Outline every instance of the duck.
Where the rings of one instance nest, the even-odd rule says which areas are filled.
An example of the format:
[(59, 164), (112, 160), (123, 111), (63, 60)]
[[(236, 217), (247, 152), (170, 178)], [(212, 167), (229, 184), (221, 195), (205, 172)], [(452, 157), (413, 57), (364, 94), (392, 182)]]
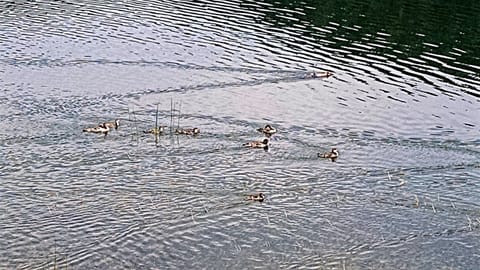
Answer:
[(107, 122), (103, 123), (104, 126), (110, 128), (115, 128), (115, 130), (117, 130), (120, 124), (120, 120), (118, 119), (115, 120), (110, 122)]
[(144, 131), (143, 132), (147, 134), (153, 134), (157, 135), (163, 133), (166, 126), (159, 126), (156, 128), (152, 128), (148, 130)]
[(257, 131), (261, 132), (268, 136), (272, 135), (278, 131), (273, 127), (270, 125), (268, 124), (266, 125), (262, 128), (258, 128)]
[(317, 72), (313, 71), (310, 77), (313, 78), (327, 78), (334, 75), (332, 72), (327, 71)]
[(106, 136), (110, 129), (110, 128), (105, 125), (105, 123), (101, 124), (99, 126), (88, 128), (83, 129), (83, 132), (98, 133), (104, 133)]
[(243, 144), (243, 146), (253, 148), (264, 148), (264, 149), (268, 148), (269, 141), (268, 138), (266, 138), (262, 140), (264, 141), (254, 141), (248, 142)]
[(337, 149), (338, 148), (331, 148), (333, 149), (329, 152), (323, 153), (318, 153), (317, 156), (321, 158), (329, 158), (333, 160), (334, 161), (337, 157), (338, 159), (339, 153)]
[(247, 200), (254, 201), (263, 202), (265, 198), (264, 194), (263, 193), (259, 193), (257, 194), (249, 195), (247, 196)]
[(192, 129), (177, 129), (175, 130), (175, 134), (180, 135), (196, 135), (200, 133), (200, 132), (199, 128), (194, 128)]

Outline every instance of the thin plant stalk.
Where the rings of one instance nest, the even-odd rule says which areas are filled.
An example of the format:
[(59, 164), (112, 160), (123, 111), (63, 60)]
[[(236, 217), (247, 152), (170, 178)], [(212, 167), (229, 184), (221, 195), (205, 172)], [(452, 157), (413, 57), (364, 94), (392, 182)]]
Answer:
[(155, 130), (158, 131), (158, 112), (159, 108), (157, 103), (156, 109), (155, 124)]
[(56, 241), (55, 239), (54, 254), (54, 270), (58, 269), (57, 268), (57, 264), (56, 249)]
[[(130, 108), (128, 106), (128, 121), (131, 122)], [(132, 134), (132, 138), (133, 136), (132, 128), (130, 125), (130, 133)]]
[(155, 144), (158, 145), (158, 143), (160, 132), (158, 125), (158, 110), (159, 106), (158, 103), (156, 108), (155, 125), (155, 133), (154, 131), (155, 139)]
[(175, 131), (174, 125), (175, 119), (174, 120), (176, 109), (177, 111), (176, 106), (177, 106), (176, 102), (173, 102), (172, 117), (172, 130)]
[(173, 98), (171, 98), (171, 103), (170, 118), (170, 135), (174, 134), (173, 133)]
[(134, 118), (135, 127), (137, 138), (139, 137), (138, 128), (137, 124), (136, 117), (134, 109), (134, 105), (132, 108), (133, 119)]
[(177, 129), (180, 129), (180, 125), (181, 111), (181, 106), (182, 104), (180, 100), (180, 102), (178, 112), (178, 118), (177, 125)]

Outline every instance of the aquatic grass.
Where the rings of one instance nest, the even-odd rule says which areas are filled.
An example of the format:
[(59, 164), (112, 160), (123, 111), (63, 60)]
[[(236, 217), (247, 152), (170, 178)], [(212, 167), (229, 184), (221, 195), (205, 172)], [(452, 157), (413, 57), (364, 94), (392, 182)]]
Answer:
[[(128, 121), (131, 122), (132, 121), (131, 118), (130, 113), (130, 109), (128, 106)], [(132, 126), (130, 126), (130, 133), (133, 134), (132, 130)]]
[(155, 144), (158, 145), (159, 136), (160, 132), (158, 125), (158, 116), (159, 106), (158, 102), (156, 106), (155, 123), (154, 135), (155, 137)]
[[(133, 118), (135, 129), (135, 133), (137, 136), (137, 140), (138, 142), (139, 135), (137, 122), (134, 106), (132, 106), (132, 112)], [(129, 121), (130, 119), (130, 113), (129, 115)], [(133, 131), (132, 134), (134, 134)], [(133, 136), (132, 137), (133, 139)]]
[(176, 117), (178, 117), (177, 122), (177, 129), (181, 128), (180, 127), (181, 110), (181, 106), (182, 104), (180, 100), (178, 112), (178, 116)]
[(55, 249), (53, 261), (53, 268), (54, 270), (58, 270), (63, 269), (68, 270), (68, 254), (65, 254), (64, 259), (64, 268), (61, 268), (61, 261), (62, 261), (60, 257), (58, 257), (59, 259), (57, 260), (57, 254), (56, 249)]
[[(59, 267), (60, 265), (58, 264), (57, 257), (57, 249), (56, 242), (55, 240), (54, 254), (53, 269), (55, 270), (60, 269)], [(69, 268), (68, 267), (68, 255), (65, 255), (65, 269)]]
[[(171, 101), (170, 106), (171, 104), (170, 111), (170, 136), (172, 136), (176, 134), (176, 131), (180, 129), (180, 125), (181, 111), (182, 102), (181, 101), (177, 103), (172, 97), (171, 99)], [(177, 117), (177, 118), (176, 129), (175, 127), (175, 117)], [(177, 110), (177, 106), (178, 104), (178, 108)]]
[[(171, 97), (170, 104), (170, 123), (169, 128), (170, 136), (174, 135), (175, 133), (175, 124), (176, 124), (178, 128), (180, 126), (181, 110), (181, 101), (180, 103), (174, 102), (176, 101), (172, 98)], [(159, 122), (159, 112), (160, 114), (159, 108), (160, 104), (158, 103), (156, 104), (155, 113), (155, 118), (154, 127), (146, 131), (143, 132), (145, 133), (149, 133), (154, 135), (155, 137), (155, 142), (157, 145), (159, 140), (159, 136), (163, 133), (162, 129), (163, 129)], [(179, 117), (176, 121), (175, 117)], [(137, 129), (137, 135), (138, 133), (138, 127)], [(136, 119), (135, 117), (135, 121), (136, 123)], [(177, 108), (178, 105), (178, 110)], [(174, 122), (177, 121), (176, 123)]]
[(68, 257), (68, 253), (58, 253), (56, 244), (55, 243), (53, 255), (52, 253), (45, 255), (47, 256), (30, 257), (26, 263), (17, 267), (23, 269), (42, 269), (49, 270), (47, 269), (60, 270), (68, 270), (69, 262)]
[(173, 98), (171, 98), (171, 101), (170, 106), (171, 104), (170, 113), (170, 136), (174, 135), (173, 134), (173, 116), (174, 118), (173, 114), (175, 107), (174, 109)]
[(156, 108), (155, 123), (155, 131), (158, 131), (158, 115), (159, 105), (157, 102)]

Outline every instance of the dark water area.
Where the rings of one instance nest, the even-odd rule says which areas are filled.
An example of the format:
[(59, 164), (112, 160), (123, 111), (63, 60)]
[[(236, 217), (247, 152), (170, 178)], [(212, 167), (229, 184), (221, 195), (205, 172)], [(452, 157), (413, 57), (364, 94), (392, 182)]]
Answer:
[[(480, 264), (480, 26), (480, 1), (168, 1), (83, 1), (0, 1), (0, 269), (477, 269)], [(255, 129), (271, 123), (279, 131), (271, 137), (269, 150), (242, 148), (243, 143), (265, 137)], [(120, 118), (120, 127), (107, 135), (84, 133), (82, 129)], [(201, 129), (199, 136), (173, 135), (170, 130), (178, 126)], [(155, 126), (158, 105), (158, 124), (168, 126), (165, 133), (157, 137), (142, 132)], [(316, 156), (336, 146), (341, 156), (334, 162)], [(247, 194), (265, 193), (264, 202), (248, 201)], [(331, 71), (334, 75), (327, 78), (312, 78), (312, 72)]]

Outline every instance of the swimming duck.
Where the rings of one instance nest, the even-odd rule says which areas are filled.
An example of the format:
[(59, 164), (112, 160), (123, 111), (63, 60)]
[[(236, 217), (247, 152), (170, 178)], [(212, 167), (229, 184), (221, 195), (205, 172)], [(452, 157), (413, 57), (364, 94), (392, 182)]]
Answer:
[(200, 132), (199, 128), (194, 128), (192, 129), (177, 129), (175, 130), (175, 134), (180, 135), (196, 135), (200, 133)]
[(104, 133), (106, 136), (110, 129), (104, 124), (106, 123), (103, 123), (96, 127), (87, 128), (83, 129), (83, 132), (100, 133)]
[(337, 157), (338, 159), (339, 154), (338, 150), (335, 148), (331, 148), (333, 149), (329, 152), (323, 153), (318, 153), (317, 156), (321, 158), (328, 158), (332, 159), (333, 162)]
[(269, 141), (266, 137), (263, 141), (254, 141), (248, 142), (243, 144), (243, 146), (247, 147), (256, 148), (264, 148), (264, 149), (268, 148)]
[(267, 136), (272, 135), (278, 131), (270, 125), (268, 124), (266, 125), (264, 125), (266, 126), (262, 128), (258, 128), (257, 131), (261, 132), (267, 135)]
[(247, 196), (247, 200), (262, 202), (264, 201), (265, 197), (263, 193), (259, 193), (257, 194), (249, 195)]
[(110, 128), (115, 128), (117, 130), (120, 124), (120, 122), (117, 118), (116, 120), (109, 122), (107, 122), (103, 123), (104, 126)]
[(143, 132), (149, 134), (153, 134), (157, 135), (160, 134), (164, 132), (164, 128), (167, 126), (159, 126), (156, 128), (152, 128), (148, 130), (147, 130)]
[(314, 78), (326, 78), (334, 75), (332, 74), (334, 73), (327, 71), (317, 72), (313, 71), (311, 77)]

